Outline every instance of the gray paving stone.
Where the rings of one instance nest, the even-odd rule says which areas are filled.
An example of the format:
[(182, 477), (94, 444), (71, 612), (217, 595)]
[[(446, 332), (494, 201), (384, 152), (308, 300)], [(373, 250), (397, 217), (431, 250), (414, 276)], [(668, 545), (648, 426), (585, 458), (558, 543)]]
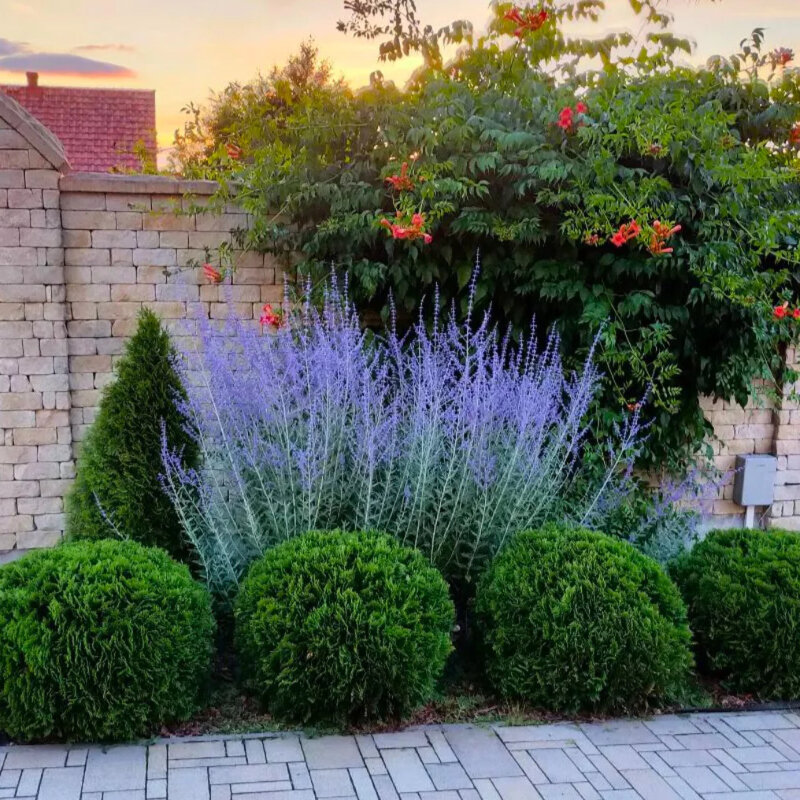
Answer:
[(579, 793), (583, 800), (600, 800), (600, 795), (594, 787), (588, 782), (580, 782), (574, 784), (575, 788)]
[(382, 752), (383, 759), (393, 783), (399, 793), (427, 791), (433, 791), (435, 788), (422, 763), (414, 749), (387, 749)]
[(458, 791), (454, 790), (443, 790), (445, 791), (422, 792), (419, 793), (419, 800), (461, 800), (461, 797)]
[(562, 783), (560, 784), (545, 784), (537, 787), (538, 792), (544, 800), (581, 800), (581, 795), (573, 785), (569, 783)]
[(128, 790), (105, 792), (103, 794), (103, 800), (146, 800), (144, 789), (140, 790)]
[(246, 757), (246, 754), (244, 744), (241, 740), (229, 740), (225, 742), (225, 753), (227, 757)]
[(147, 750), (144, 746), (126, 745), (102, 750), (98, 748), (90, 749), (87, 760), (83, 787), (84, 791), (113, 791), (145, 788)]
[(302, 739), (302, 747), (309, 769), (322, 769), (351, 768), (363, 766), (363, 761), (354, 737), (350, 736), (335, 736), (315, 739)]
[(769, 763), (758, 763), (754, 764), (747, 765), (747, 770), (752, 773), (759, 772), (767, 772), (778, 771), (782, 769), (782, 765)]
[(671, 777), (676, 774), (672, 767), (667, 764), (661, 757), (661, 754), (656, 752), (642, 752), (641, 754), (642, 758), (650, 768), (654, 769), (657, 773), (663, 777)]
[(231, 800), (232, 795), (230, 786), (224, 785), (215, 785), (211, 787), (210, 796), (210, 800)]
[(440, 763), (435, 751), (431, 746), (425, 746), (416, 748), (418, 754), (423, 763), (428, 764), (436, 764)]
[[(708, 717), (708, 721), (712, 728), (723, 735), (730, 742), (733, 747), (747, 747), (753, 744), (751, 737), (758, 736), (753, 732), (749, 732), (739, 733), (726, 723), (723, 719), (715, 717)], [(759, 739), (758, 744), (764, 744), (763, 740)]]
[(631, 745), (607, 745), (599, 747), (600, 751), (616, 769), (648, 769), (650, 765), (635, 751)]
[(709, 751), (711, 756), (712, 756), (722, 765), (728, 768), (732, 772), (737, 773), (743, 773), (747, 771), (747, 769), (737, 761), (730, 756), (726, 750), (712, 750), (714, 751)]
[(42, 776), (43, 770), (40, 768), (23, 769), (17, 788), (16, 793), (18, 797), (31, 796), (36, 796)]
[(500, 796), (491, 780), (487, 779), (476, 779), (474, 782), (475, 787), (479, 794), (482, 800), (501, 800)]
[(581, 724), (580, 729), (595, 746), (605, 745), (650, 743), (659, 741), (656, 735), (642, 722), (634, 720), (615, 720), (604, 723)]
[(800, 753), (800, 730), (792, 728), (787, 730), (773, 729), (774, 736), (776, 736), (793, 750)]
[(665, 745), (668, 750), (681, 750), (685, 749), (682, 744), (679, 743), (677, 739), (674, 735), (660, 735), (659, 739), (662, 744)]
[[(237, 800), (315, 800), (313, 790), (292, 790), (288, 791), (258, 792), (249, 792), (241, 794), (232, 795)], [(168, 796), (172, 800), (172, 794)]]
[(731, 788), (717, 775), (708, 767), (702, 766), (700, 767), (680, 767), (676, 768), (675, 772), (698, 793), (715, 792), (722, 792), (727, 791)]
[(16, 788), (20, 779), (22, 774), (22, 770), (14, 769), (4, 769), (0, 775), (0, 788)]
[(166, 779), (154, 779), (147, 781), (146, 794), (147, 800), (162, 800), (167, 797), (167, 783)]
[(380, 800), (398, 800), (398, 795), (390, 777), (387, 773), (386, 775), (373, 775), (373, 784), (379, 796)]
[(622, 776), (608, 761), (603, 755), (588, 756), (595, 768), (606, 778), (612, 790), (621, 790), (630, 788), (626, 781)]
[(474, 787), (461, 764), (455, 763), (450, 764), (428, 764), (426, 768), (429, 775), (434, 784), (436, 790), (443, 791), (447, 790), (470, 789)]
[(547, 783), (548, 779), (527, 751), (512, 752), (514, 758), (522, 769), (527, 778), (535, 785), (540, 784)]
[(387, 733), (381, 733), (373, 734), (372, 738), (376, 747), (380, 750), (387, 748), (414, 748), (427, 746), (428, 742), (424, 730), (415, 730), (413, 731), (403, 731)]
[(776, 800), (777, 796), (774, 792), (768, 791), (747, 791), (743, 792), (713, 793), (705, 795), (706, 800)]
[(641, 800), (640, 796), (633, 789), (626, 789), (622, 790), (616, 790), (604, 791), (600, 792), (602, 800)]
[(204, 768), (189, 768), (183, 769), (169, 770), (168, 777), (168, 800), (210, 800), (210, 791), (208, 779), (208, 770)]
[(663, 715), (644, 722), (645, 726), (655, 734), (660, 735), (690, 734), (699, 732), (697, 727), (689, 717), (677, 715)]
[(378, 796), (371, 779), (367, 768), (363, 767), (349, 769), (350, 777), (356, 793), (358, 800), (378, 800)]
[(476, 789), (463, 789), (459, 790), (458, 794), (461, 800), (480, 800), (480, 796)]
[(155, 744), (148, 747), (147, 758), (147, 779), (166, 779), (167, 775), (167, 748), (165, 744)]
[[(222, 766), (208, 768), (209, 784), (222, 784), (289, 781), (288, 767), (284, 764), (246, 764), (226, 767)], [(172, 774), (172, 768), (169, 773)]]
[(295, 790), (311, 789), (312, 785), (310, 775), (306, 763), (289, 763), (288, 767), (293, 787)]
[(251, 794), (260, 793), (273, 793), (281, 791), (286, 792), (292, 791), (292, 786), (290, 781), (278, 781), (274, 782), (259, 782), (231, 784), (229, 788), (232, 795), (235, 798), (242, 794), (251, 793)]
[(680, 795), (668, 784), (666, 780), (651, 769), (644, 770), (626, 770), (621, 773), (625, 779), (644, 800), (680, 800)]
[(371, 758), (378, 758), (380, 754), (377, 749), (371, 735), (357, 735), (355, 738), (361, 755), (364, 759)]
[(766, 743), (763, 737), (763, 732), (747, 731), (743, 731), (741, 735), (750, 745), (757, 746), (762, 746)]
[(676, 735), (675, 738), (682, 747), (689, 750), (712, 749), (721, 749), (733, 746), (722, 734), (716, 733), (702, 733), (700, 734)]
[(427, 736), (428, 740), (433, 748), (440, 762), (447, 763), (458, 761), (456, 757), (446, 740), (444, 734), (439, 730), (427, 730)]
[(399, 796), (401, 800), (420, 800), (420, 796), (419, 793), (401, 793)]
[(464, 767), (470, 778), (523, 777), (523, 772), (501, 741), (493, 731), (467, 726), (449, 726), (444, 730), (445, 739), (458, 759)]
[(680, 767), (697, 766), (710, 766), (720, 763), (715, 755), (705, 750), (692, 751), (688, 750), (673, 750), (658, 753), (659, 758), (663, 760), (666, 764), (674, 768)]
[(561, 783), (578, 782), (583, 780), (583, 774), (561, 749), (550, 749), (546, 750), (536, 750), (529, 753), (538, 766), (544, 773), (551, 783)]
[(168, 757), (170, 761), (174, 759), (226, 758), (225, 741), (201, 741), (199, 742), (182, 742), (168, 745)]
[(263, 744), (260, 740), (254, 739), (249, 739), (244, 741), (246, 756), (246, 760), (248, 764), (262, 764), (266, 763), (266, 758)]
[(745, 773), (738, 775), (742, 782), (751, 790), (800, 789), (800, 771), (775, 771), (777, 772), (757, 773)]
[[(169, 769), (176, 769), (206, 767), (231, 766), (248, 764), (247, 757), (220, 757), (218, 758), (190, 758), (170, 761), (169, 765)], [(263, 754), (262, 750), (262, 763), (264, 763)]]
[(304, 760), (299, 738), (295, 736), (287, 736), (273, 739), (268, 739), (263, 741), (263, 747), (265, 752), (267, 763), (294, 762), (299, 762)]
[(548, 724), (510, 727), (498, 725), (492, 727), (501, 740), (506, 743), (548, 741), (577, 743), (578, 740), (584, 739), (585, 735), (578, 726), (572, 723)]
[(744, 791), (748, 789), (743, 782), (733, 773), (727, 768), (727, 767), (719, 765), (721, 766), (713, 766), (709, 767), (714, 774), (727, 784), (730, 790), (735, 791)]
[(67, 752), (63, 746), (55, 745), (38, 745), (36, 746), (16, 746), (9, 749), (3, 766), (4, 770), (13, 769), (59, 767), (65, 767)]
[(587, 772), (594, 771), (595, 768), (586, 755), (578, 748), (569, 747), (564, 749), (564, 752), (581, 772)]
[(388, 774), (385, 766), (381, 758), (364, 758), (365, 764), (371, 776)]
[(728, 713), (724, 715), (725, 720), (735, 731), (748, 731), (769, 730), (788, 729), (794, 727), (793, 723), (782, 714), (767, 712), (744, 712), (740, 713)]
[(764, 745), (765, 746), (742, 747), (732, 748), (725, 750), (729, 755), (741, 764), (748, 765), (752, 764), (775, 763), (780, 762), (785, 760), (784, 756), (779, 753), (776, 749), (770, 746)]
[(75, 749), (70, 749), (67, 755), (66, 766), (85, 766), (88, 754), (88, 748), (73, 748)]
[(497, 790), (502, 800), (539, 800), (539, 796), (535, 788), (526, 777), (500, 777), (492, 779), (492, 782)]
[(37, 800), (79, 800), (83, 781), (84, 767), (64, 767), (62, 768), (45, 768), (42, 777)]
[(701, 800), (700, 796), (685, 780), (675, 774), (674, 776), (665, 777), (666, 781), (675, 792), (684, 800)]
[(354, 788), (347, 769), (321, 769), (319, 770), (311, 769), (310, 774), (316, 797), (321, 798), (350, 796), (354, 794)]
[(585, 777), (598, 792), (608, 791), (612, 790), (611, 784), (608, 781), (600, 772), (586, 772)]
[(81, 793), (81, 800), (102, 800), (102, 793)]

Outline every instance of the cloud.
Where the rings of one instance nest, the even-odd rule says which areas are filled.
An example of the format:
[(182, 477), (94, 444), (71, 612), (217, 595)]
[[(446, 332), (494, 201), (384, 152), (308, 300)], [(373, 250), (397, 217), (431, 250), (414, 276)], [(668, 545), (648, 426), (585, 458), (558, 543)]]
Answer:
[(130, 45), (119, 43), (110, 43), (108, 44), (90, 44), (78, 46), (74, 48), (74, 51), (106, 51), (129, 52), (136, 52), (136, 48)]
[(28, 52), (28, 48), (27, 43), (12, 41), (4, 38), (0, 38), (0, 57), (18, 54)]
[(22, 54), (0, 57), (0, 71), (17, 72), (35, 71), (45, 75), (69, 76), (74, 77), (106, 77), (125, 78), (136, 77), (136, 72), (124, 66), (66, 53), (24, 53)]

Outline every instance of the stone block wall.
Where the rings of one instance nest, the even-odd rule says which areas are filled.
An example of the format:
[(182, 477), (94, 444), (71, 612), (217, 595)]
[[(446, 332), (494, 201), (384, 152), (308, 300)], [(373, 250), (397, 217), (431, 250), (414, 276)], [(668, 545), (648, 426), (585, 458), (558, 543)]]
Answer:
[(9, 112), (0, 117), (0, 550), (48, 546), (59, 540), (63, 528), (62, 495), (74, 473), (69, 413), (70, 405), (65, 298), (64, 254), (61, 229), (59, 179), (65, 161), (62, 150), (47, 141), (44, 133), (29, 126), (27, 119)]
[(247, 216), (234, 207), (221, 214), (187, 212), (200, 205), (215, 188), (213, 183), (181, 181), (143, 176), (102, 176), (85, 173), (65, 176), (61, 181), (61, 208), (64, 251), (70, 394), (70, 421), (73, 441), (79, 444), (94, 419), (102, 390), (113, 377), (114, 364), (136, 326), (138, 311), (145, 305), (156, 313), (179, 346), (195, 334), (197, 314), (222, 319), (229, 313), (228, 296), (239, 318), (258, 319), (264, 302), (279, 303), (283, 296), (283, 276), (268, 256), (249, 252), (236, 252), (233, 285), (208, 285), (200, 269), (186, 264), (205, 260), (206, 250), (232, 240), (232, 231), (248, 224)]

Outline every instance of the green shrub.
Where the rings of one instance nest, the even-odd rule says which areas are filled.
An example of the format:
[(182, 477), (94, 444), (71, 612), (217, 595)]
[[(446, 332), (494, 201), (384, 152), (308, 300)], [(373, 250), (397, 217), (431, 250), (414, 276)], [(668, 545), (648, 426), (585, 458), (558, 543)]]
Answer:
[(686, 600), (691, 626), (695, 636), (698, 661), (701, 668), (722, 679), (730, 690), (757, 694), (765, 699), (796, 699), (800, 697), (800, 539), (795, 533), (773, 530), (766, 532), (751, 530), (719, 530), (713, 532), (673, 565), (672, 572)]
[(444, 579), (416, 551), (402, 546), (386, 535), (373, 532), (355, 533), (335, 532), (311, 532), (275, 547), (252, 566), (242, 586), (235, 611), (237, 643), (245, 682), (275, 715), (293, 719), (337, 722), (401, 716), (428, 697), (451, 649), (450, 636), (455, 614)]
[(199, 694), (210, 667), (214, 626), (208, 593), (190, 577), (187, 567), (171, 560), (163, 551), (132, 542), (105, 541), (68, 543), (51, 550), (38, 551), (0, 569), (0, 729), (18, 739), (122, 740), (149, 734), (161, 723), (187, 717), (195, 710)]
[(691, 667), (690, 638), (685, 611), (678, 592), (656, 562), (636, 551), (631, 545), (599, 533), (550, 525), (540, 530), (519, 533), (493, 563), (479, 585), (476, 607), (491, 682), (504, 697), (528, 701), (538, 707), (567, 712), (586, 710), (616, 712), (643, 708), (683, 690)]
[(185, 396), (182, 384), (173, 364), (173, 352), (167, 334), (152, 311), (142, 310), (136, 333), (128, 343), (125, 354), (118, 364), (116, 380), (105, 389), (99, 411), (80, 453), (75, 484), (67, 499), (67, 534), (70, 539), (128, 538), (146, 545), (161, 546), (176, 558), (185, 559), (189, 552), (173, 505), (162, 489), (159, 476), (163, 469), (161, 455), (162, 420), (171, 449), (183, 449), (184, 462), (192, 467), (197, 463), (196, 446), (184, 429), (185, 420), (175, 405), (176, 398)]

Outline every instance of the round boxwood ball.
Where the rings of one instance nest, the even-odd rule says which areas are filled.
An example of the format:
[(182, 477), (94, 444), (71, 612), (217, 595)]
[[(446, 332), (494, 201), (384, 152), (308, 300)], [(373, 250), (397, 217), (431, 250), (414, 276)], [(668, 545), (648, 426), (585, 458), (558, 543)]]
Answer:
[(54, 549), (35, 552), (0, 569), (0, 729), (17, 739), (124, 740), (150, 734), (165, 722), (186, 718), (196, 709), (199, 693), (210, 670), (215, 624), (207, 591), (193, 580), (186, 566), (175, 563), (161, 550), (126, 541), (105, 541), (68, 543)]
[(310, 532), (273, 548), (252, 566), (240, 590), (235, 611), (236, 638), (244, 683), (275, 716), (294, 720), (324, 722), (399, 717), (428, 698), (451, 650), (450, 636), (454, 620), (454, 608), (442, 576), (425, 562), (421, 554), (378, 532)]
[(517, 534), (495, 560), (478, 585), (476, 608), (490, 682), (502, 696), (554, 711), (571, 712), (582, 710), (617, 712), (640, 710), (684, 689), (691, 668), (690, 635), (683, 604), (677, 590), (658, 564), (623, 541), (590, 531), (553, 525)]
[(766, 532), (754, 530), (719, 530), (710, 532), (707, 537), (673, 565), (672, 572), (682, 592), (688, 608), (690, 623), (695, 636), (698, 662), (702, 669), (720, 678), (729, 690), (756, 694), (765, 699), (800, 699), (800, 539), (796, 533), (774, 530)]

